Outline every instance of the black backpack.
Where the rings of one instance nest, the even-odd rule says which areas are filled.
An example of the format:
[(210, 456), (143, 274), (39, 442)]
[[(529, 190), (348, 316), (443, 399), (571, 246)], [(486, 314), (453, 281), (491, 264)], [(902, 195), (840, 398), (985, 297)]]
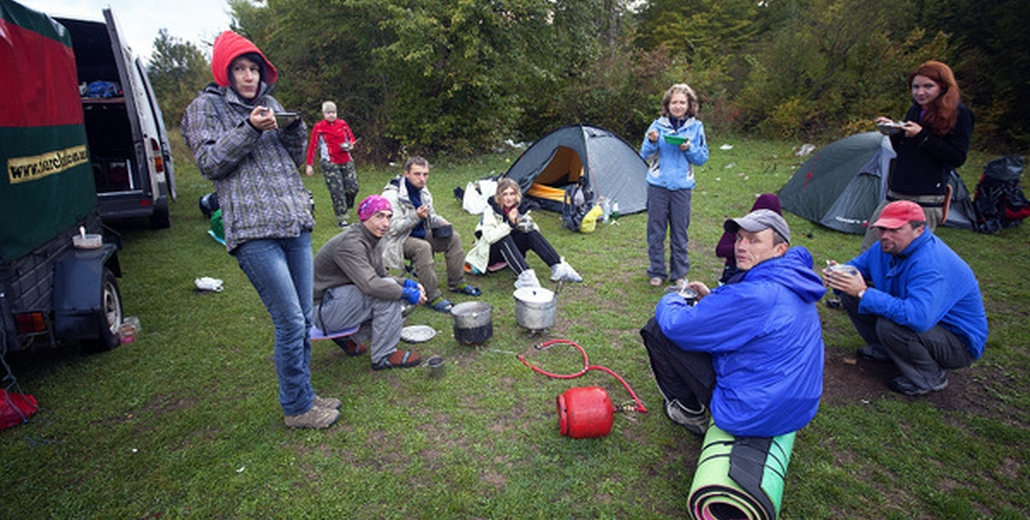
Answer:
[(991, 233), (1020, 224), (1022, 220), (1030, 216), (1030, 206), (1019, 184), (1024, 162), (1023, 156), (1005, 156), (987, 163), (981, 178), (976, 187), (973, 200), (973, 205), (976, 216), (975, 231), (982, 233)]
[(562, 227), (574, 231), (579, 231), (584, 218), (593, 206), (596, 198), (595, 194), (589, 189), (586, 178), (581, 176), (576, 183), (568, 185), (565, 189), (562, 211)]

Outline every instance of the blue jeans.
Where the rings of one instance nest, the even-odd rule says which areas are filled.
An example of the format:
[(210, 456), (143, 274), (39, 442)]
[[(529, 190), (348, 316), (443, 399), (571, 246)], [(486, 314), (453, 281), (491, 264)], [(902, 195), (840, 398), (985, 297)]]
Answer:
[(310, 410), (315, 395), (310, 382), (310, 369), (311, 347), (309, 331), (311, 324), (313, 289), (313, 257), (310, 232), (303, 232), (298, 237), (290, 238), (252, 240), (241, 244), (233, 252), (241, 269), (252, 283), (270, 315), (274, 328), (274, 362), (278, 378), (279, 396), (284, 414), (289, 416), (301, 414)]
[[(649, 266), (647, 273), (649, 277), (675, 280), (686, 277), (690, 266), (688, 254), (688, 229), (690, 221), (692, 189), (671, 190), (648, 184), (647, 189), (647, 231)], [(665, 240), (667, 228), (669, 233), (670, 250), (669, 263), (669, 273), (667, 273), (664, 260)]]

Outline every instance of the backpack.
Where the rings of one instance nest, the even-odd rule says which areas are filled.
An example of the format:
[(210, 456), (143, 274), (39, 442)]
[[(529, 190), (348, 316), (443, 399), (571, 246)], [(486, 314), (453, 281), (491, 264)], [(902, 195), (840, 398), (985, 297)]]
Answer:
[(1022, 220), (1030, 216), (1030, 206), (1019, 184), (1024, 160), (1023, 156), (1005, 156), (988, 163), (980, 180), (976, 186), (973, 201), (973, 206), (976, 217), (975, 231), (982, 233), (991, 233), (1021, 224)]
[(590, 191), (585, 177), (581, 176), (576, 183), (568, 185), (565, 190), (563, 201), (561, 222), (563, 227), (573, 231), (580, 231), (583, 219), (594, 205), (595, 199), (595, 195)]

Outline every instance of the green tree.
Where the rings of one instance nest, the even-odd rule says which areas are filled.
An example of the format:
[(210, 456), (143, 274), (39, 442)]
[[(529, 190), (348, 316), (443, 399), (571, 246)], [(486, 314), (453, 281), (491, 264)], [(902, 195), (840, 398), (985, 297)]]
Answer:
[(880, 114), (900, 117), (911, 101), (905, 83), (906, 76), (918, 63), (947, 52), (947, 35), (928, 32), (915, 27), (910, 0), (786, 0), (770, 4), (771, 17), (783, 21), (753, 46), (754, 59), (746, 85), (738, 99), (744, 110), (747, 128), (780, 137), (837, 137), (859, 131), (872, 129), (871, 119)]
[(203, 54), (194, 44), (169, 35), (167, 29), (162, 28), (154, 42), (154, 48), (148, 63), (147, 74), (166, 120), (166, 126), (177, 126), (186, 107), (210, 79), (209, 64)]

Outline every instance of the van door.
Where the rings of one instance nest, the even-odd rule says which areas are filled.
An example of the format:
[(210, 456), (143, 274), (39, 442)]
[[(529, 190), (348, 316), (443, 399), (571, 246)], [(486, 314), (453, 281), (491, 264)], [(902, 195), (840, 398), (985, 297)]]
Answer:
[[(139, 166), (140, 182), (148, 188), (143, 190), (152, 207), (151, 216), (152, 227), (165, 228), (170, 226), (168, 204), (169, 198), (175, 199), (171, 154), (160, 109), (152, 91), (145, 69), (139, 59), (134, 57), (129, 47), (121, 41), (119, 25), (110, 8), (104, 8), (103, 12), (111, 44), (111, 51), (114, 55), (124, 93), (126, 107), (130, 114), (130, 122), (134, 149)], [(139, 203), (145, 206), (147, 201), (141, 199)]]

